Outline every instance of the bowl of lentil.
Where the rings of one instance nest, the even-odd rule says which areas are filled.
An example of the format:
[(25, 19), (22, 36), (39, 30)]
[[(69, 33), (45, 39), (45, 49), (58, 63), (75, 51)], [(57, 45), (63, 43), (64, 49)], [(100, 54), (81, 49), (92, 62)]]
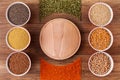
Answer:
[(113, 42), (113, 37), (112, 32), (108, 29), (104, 27), (98, 27), (94, 28), (89, 34), (88, 39), (89, 44), (94, 50), (102, 52), (100, 51), (106, 51), (107, 50), (112, 46)]
[(14, 76), (23, 76), (28, 73), (31, 67), (31, 60), (29, 56), (24, 52), (13, 52), (7, 57), (6, 62), (6, 67), (8, 72)]
[(6, 11), (6, 18), (9, 23), (13, 26), (24, 26), (26, 24), (28, 24), (26, 23), (30, 20), (31, 14), (30, 8), (27, 6), (28, 5), (22, 2), (14, 2), (12, 3), (8, 6), (8, 7)]
[(114, 65), (113, 59), (112, 58), (108, 53), (104, 52), (97, 52), (93, 54), (92, 54), (89, 59), (88, 64), (89, 70), (92, 71), (90, 72), (96, 76), (101, 77), (103, 77), (109, 75), (113, 69)]
[(11, 28), (7, 33), (6, 36), (6, 43), (9, 48), (14, 51), (19, 52), (24, 50), (30, 45), (31, 39), (30, 32), (29, 34), (28, 30), (22, 27), (15, 27)]
[(90, 22), (96, 26), (102, 26), (102, 27), (107, 25), (112, 21), (113, 17), (113, 11), (111, 7), (106, 3), (102, 2), (98, 2), (94, 4), (90, 7), (88, 14), (88, 15)]

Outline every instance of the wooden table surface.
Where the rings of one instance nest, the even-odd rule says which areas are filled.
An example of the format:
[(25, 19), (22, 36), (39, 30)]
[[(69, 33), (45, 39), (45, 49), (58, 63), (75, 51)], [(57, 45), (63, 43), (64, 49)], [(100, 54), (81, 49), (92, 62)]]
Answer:
[[(23, 52), (25, 52), (29, 55), (32, 61), (32, 66), (30, 71), (29, 72), (29, 73), (22, 77), (15, 77), (8, 73), (5, 66), (5, 62), (8, 55), (13, 51), (8, 48), (5, 42), (5, 37), (8, 30), (13, 27), (7, 22), (7, 21), (5, 17), (5, 12), (8, 5), (13, 2), (18, 0), (15, 0), (0, 0), (0, 80), (40, 80), (40, 57), (46, 58), (45, 59), (49, 62), (55, 64), (61, 65), (65, 65), (79, 57), (82, 59), (82, 80), (120, 80), (120, 0), (82, 0), (82, 16), (81, 21), (80, 21), (74, 17), (67, 15), (61, 14), (59, 17), (63, 17), (68, 19), (74, 22), (78, 27), (81, 33), (82, 38), (82, 42), (80, 47), (77, 53), (72, 57), (66, 60), (62, 61), (56, 61), (49, 58), (43, 53), (39, 45), (39, 35), (41, 27), (49, 20), (57, 17), (59, 16), (58, 15), (53, 16), (53, 15), (46, 18), (40, 22), (39, 17), (39, 0), (19, 0), (20, 1), (25, 2), (30, 7), (32, 14), (31, 20), (29, 21), (27, 25), (23, 26), (28, 29), (31, 35), (32, 39), (30, 46)], [(113, 58), (115, 63), (114, 66), (114, 68), (111, 74), (105, 77), (101, 78), (94, 76), (89, 70), (87, 65), (90, 55), (94, 53), (95, 51), (89, 45), (87, 40), (89, 32), (95, 27), (95, 26), (91, 24), (88, 18), (88, 10), (92, 4), (99, 1), (102, 1), (108, 3), (112, 8), (114, 12), (114, 17), (112, 22), (107, 26), (106, 27), (110, 29), (112, 32), (114, 36), (114, 41), (113, 45), (107, 52), (112, 55)]]

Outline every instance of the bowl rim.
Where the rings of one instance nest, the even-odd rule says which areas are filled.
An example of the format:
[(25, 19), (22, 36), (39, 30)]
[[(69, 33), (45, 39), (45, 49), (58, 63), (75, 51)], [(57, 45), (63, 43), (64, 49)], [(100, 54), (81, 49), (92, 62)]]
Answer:
[[(25, 50), (27, 47), (28, 49), (28, 45), (29, 46), (31, 41), (31, 37), (29, 32), (26, 28), (20, 27), (13, 27), (7, 32), (6, 37), (6, 43), (9, 48), (14, 51), (19, 52)], [(11, 46), (10, 45), (8, 41), (8, 36), (11, 31), (17, 28), (18, 28), (25, 30), (23, 31), (26, 31), (27, 35), (28, 33), (29, 40), (28, 44), (22, 49), (15, 49)]]
[(14, 54), (18, 54), (18, 52), (14, 52), (10, 53), (6, 60), (6, 68), (9, 73), (14, 76), (23, 76), (27, 74), (30, 70), (31, 66), (31, 60), (29, 56), (24, 52), (20, 52), (20, 54), (23, 54), (28, 58), (29, 62), (29, 66), (26, 72), (25, 72), (21, 74), (14, 74), (14, 73), (10, 71), (8, 64), (9, 58)]
[[(91, 23), (96, 26), (103, 26), (101, 27), (106, 26), (109, 24), (110, 24), (113, 19), (113, 11), (111, 7), (111, 6), (106, 3), (102, 2), (97, 2), (93, 4), (90, 8), (88, 12), (88, 17)], [(108, 6), (108, 10), (109, 9), (111, 14), (110, 19), (106, 24), (102, 25), (97, 24), (93, 22), (90, 16), (91, 10), (94, 6), (99, 5), (97, 4), (101, 4), (106, 6), (107, 8)]]
[[(114, 63), (113, 59), (110, 54), (109, 54), (106, 52), (96, 52), (94, 53), (90, 56), (90, 57), (88, 61), (88, 67), (91, 73), (96, 76), (100, 77), (104, 77), (110, 74), (112, 71), (114, 67)], [(105, 74), (102, 75), (94, 73), (91, 69), (90, 66), (90, 61), (92, 57), (96, 54), (101, 54), (102, 53), (109, 57), (109, 59), (111, 63), (109, 71)]]
[[(105, 51), (109, 49), (110, 49), (113, 44), (113, 34), (112, 33), (108, 28), (104, 27), (96, 27), (94, 28), (90, 31), (90, 32), (88, 36), (88, 42), (91, 47), (96, 51), (101, 51), (99, 52)], [(90, 37), (93, 31), (99, 28), (100, 28), (101, 28), (105, 30), (109, 33), (111, 39), (110, 43), (107, 48), (106, 48), (102, 50), (97, 49), (93, 47), (90, 41)]]
[[(6, 18), (9, 24), (13, 26), (23, 26), (28, 23), (29, 19), (30, 21), (31, 14), (30, 7), (29, 9), (28, 5), (23, 2), (16, 1), (18, 2), (14, 2), (9, 5), (6, 10)], [(21, 4), (25, 6), (28, 10), (29, 12), (29, 16), (26, 22), (22, 23), (24, 24), (17, 25), (11, 22), (8, 17), (8, 13), (11, 6), (15, 5), (16, 4)]]
[[(56, 18), (52, 19), (46, 22), (43, 26), (40, 32), (39, 39), (40, 46), (42, 50), (46, 55), (52, 59), (57, 60), (64, 60), (69, 58), (73, 56), (78, 50), (80, 46), (81, 42), (81, 34), (77, 26), (71, 21), (67, 19), (63, 18)], [(57, 20), (58, 19), (62, 19), (67, 21), (71, 23), (77, 31), (79, 39), (78, 42), (79, 40), (77, 48), (75, 50), (72, 54), (67, 57), (61, 58), (57, 58), (53, 57), (48, 54), (47, 54), (46, 50), (44, 50), (41, 40), (42, 36), (43, 29), (44, 29), (46, 25), (47, 25), (51, 22), (55, 20)]]

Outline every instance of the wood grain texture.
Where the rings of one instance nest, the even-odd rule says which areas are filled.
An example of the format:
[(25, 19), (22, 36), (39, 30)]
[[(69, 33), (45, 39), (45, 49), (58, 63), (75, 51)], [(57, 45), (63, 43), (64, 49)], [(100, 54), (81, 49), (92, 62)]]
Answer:
[[(5, 66), (5, 62), (8, 55), (13, 51), (8, 48), (5, 42), (5, 38), (7, 31), (13, 27), (9, 24), (8, 23), (5, 17), (5, 12), (8, 5), (13, 2), (18, 0), (0, 0), (0, 80), (39, 80), (40, 78), (40, 57), (42, 57), (46, 59), (47, 61), (56, 65), (64, 65), (71, 62), (72, 61), (79, 57), (81, 57), (82, 61), (82, 80), (120, 80), (120, 40), (120, 0), (82, 0), (82, 21), (72, 16), (63, 14), (59, 15), (54, 14), (46, 18), (40, 22), (39, 19), (39, 0), (19, 0), (20, 1), (27, 3), (31, 10), (32, 14), (31, 19), (28, 23), (28, 24), (23, 27), (27, 28), (31, 35), (32, 39), (30, 46), (23, 52), (25, 52), (29, 55), (32, 61), (32, 65), (31, 69), (28, 74), (22, 77), (15, 77), (8, 73)], [(87, 65), (90, 55), (97, 51), (95, 51), (89, 46), (87, 38), (89, 33), (95, 26), (91, 24), (88, 18), (88, 11), (91, 5), (98, 1), (102, 1), (107, 3), (112, 7), (114, 12), (114, 16), (113, 21), (106, 27), (109, 28), (111, 30), (114, 36), (114, 41), (113, 45), (110, 49), (105, 52), (107, 52), (111, 54), (114, 60), (115, 64), (114, 63), (114, 68), (111, 74), (103, 78), (100, 78), (93, 75), (89, 70)], [(66, 60), (60, 61), (56, 61), (49, 58), (43, 53), (39, 45), (39, 35), (41, 27), (48, 21), (51, 19), (55, 18), (57, 17), (61, 17), (66, 18), (70, 20), (75, 23), (78, 27), (81, 33), (82, 38), (82, 42), (80, 47), (77, 53), (72, 57)]]

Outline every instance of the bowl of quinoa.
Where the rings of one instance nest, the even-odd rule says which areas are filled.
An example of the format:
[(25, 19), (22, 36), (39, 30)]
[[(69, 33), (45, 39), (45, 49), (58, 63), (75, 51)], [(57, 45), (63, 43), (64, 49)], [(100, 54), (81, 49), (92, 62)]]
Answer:
[(88, 15), (90, 22), (96, 26), (105, 26), (111, 23), (111, 22), (113, 18), (113, 11), (111, 7), (109, 7), (111, 6), (106, 3), (102, 2), (98, 2), (94, 4), (90, 7), (88, 14)]

